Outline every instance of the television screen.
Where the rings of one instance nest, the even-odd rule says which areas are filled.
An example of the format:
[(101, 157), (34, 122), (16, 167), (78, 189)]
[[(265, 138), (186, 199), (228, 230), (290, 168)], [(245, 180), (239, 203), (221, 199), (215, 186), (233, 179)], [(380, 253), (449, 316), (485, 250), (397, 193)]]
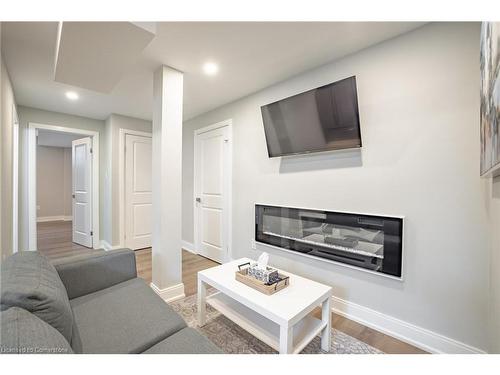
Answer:
[(326, 151), (361, 147), (361, 140), (357, 97), (356, 80), (354, 76), (266, 105), (261, 107), (265, 133), (269, 157), (274, 157), (295, 154)]

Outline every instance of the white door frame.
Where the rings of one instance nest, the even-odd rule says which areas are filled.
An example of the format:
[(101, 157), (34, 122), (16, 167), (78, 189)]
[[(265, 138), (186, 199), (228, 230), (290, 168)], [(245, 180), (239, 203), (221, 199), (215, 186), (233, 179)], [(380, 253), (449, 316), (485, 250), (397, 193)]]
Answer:
[(225, 190), (227, 193), (227, 199), (225, 199), (224, 204), (225, 219), (227, 231), (226, 235), (228, 247), (225, 262), (233, 260), (232, 255), (233, 242), (232, 241), (232, 170), (233, 148), (233, 142), (232, 119), (229, 119), (198, 129), (194, 131), (193, 142), (193, 196), (192, 200), (193, 204), (194, 239), (193, 247), (195, 252), (199, 255), (198, 240), (197, 242), (199, 229), (198, 227), (197, 212), (198, 210), (195, 202), (197, 195), (195, 180), (195, 163), (196, 161), (194, 155), (197, 141), (196, 140), (198, 135), (217, 129), (224, 127), (228, 128), (229, 143), (228, 146), (228, 162), (227, 175), (225, 179)]
[(39, 129), (78, 134), (91, 137), (93, 154), (92, 173), (92, 220), (93, 240), (92, 244), (94, 249), (101, 248), (100, 240), (99, 221), (99, 132), (87, 130), (58, 126), (30, 122), (28, 125), (28, 135), (27, 139), (28, 145), (28, 206), (28, 249), (31, 251), (37, 251), (37, 230), (36, 225), (37, 221), (36, 198), (37, 191), (36, 184), (36, 132)]
[(152, 133), (121, 128), (119, 131), (119, 154), (118, 159), (119, 163), (118, 170), (118, 179), (119, 211), (118, 215), (119, 219), (119, 235), (120, 247), (125, 247), (125, 213), (126, 215), (125, 205), (125, 138), (127, 134), (132, 135), (148, 137), (152, 139)]
[(13, 162), (12, 167), (12, 176), (13, 180), (12, 191), (13, 208), (12, 213), (13, 214), (12, 221), (12, 248), (13, 254), (19, 250), (19, 179), (19, 121), (16, 107), (13, 103), (12, 108), (12, 132), (13, 130), (12, 138), (13, 142), (12, 153), (13, 153), (12, 158)]

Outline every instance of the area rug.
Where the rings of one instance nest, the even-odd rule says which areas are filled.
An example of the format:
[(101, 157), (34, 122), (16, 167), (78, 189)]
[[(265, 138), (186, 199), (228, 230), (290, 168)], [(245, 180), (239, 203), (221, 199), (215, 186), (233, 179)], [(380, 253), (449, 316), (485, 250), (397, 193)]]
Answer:
[[(209, 305), (206, 306), (207, 316), (207, 323), (202, 327), (198, 327), (197, 322), (197, 310), (196, 295), (192, 295), (170, 303), (173, 309), (181, 315), (190, 327), (194, 328), (207, 337), (225, 353), (230, 354), (273, 354), (278, 353), (273, 349), (241, 328)], [(342, 332), (332, 328), (331, 333), (331, 348), (328, 353), (321, 350), (320, 343), (320, 336), (316, 337), (305, 347), (301, 353), (308, 354), (381, 354), (382, 352), (377, 349)]]

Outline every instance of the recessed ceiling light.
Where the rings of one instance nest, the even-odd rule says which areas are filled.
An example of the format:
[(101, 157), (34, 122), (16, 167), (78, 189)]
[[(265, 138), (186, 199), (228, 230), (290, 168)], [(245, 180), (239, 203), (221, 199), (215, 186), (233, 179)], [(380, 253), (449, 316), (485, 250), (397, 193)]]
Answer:
[(65, 92), (67, 93), (65, 94), (68, 99), (73, 100), (73, 101), (78, 99), (79, 97), (79, 96), (76, 92), (72, 91), (67, 91), (69, 92)]
[(205, 74), (209, 75), (213, 75), (217, 74), (218, 70), (219, 70), (218, 65), (213, 62), (206, 62), (203, 66), (203, 70)]

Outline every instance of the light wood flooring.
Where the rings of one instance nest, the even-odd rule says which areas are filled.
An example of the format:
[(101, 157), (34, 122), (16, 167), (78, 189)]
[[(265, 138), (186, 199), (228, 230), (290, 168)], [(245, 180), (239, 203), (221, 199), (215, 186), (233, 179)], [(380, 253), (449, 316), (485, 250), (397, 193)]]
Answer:
[[(71, 232), (71, 222), (59, 222), (52, 222), (38, 223), (37, 227), (38, 233), (38, 248), (40, 252), (52, 259), (94, 252), (100, 250), (94, 250), (72, 243)], [(386, 353), (397, 354), (419, 354), (425, 352), (413, 346), (336, 314), (332, 313), (332, 323), (333, 327)], [(186, 295), (192, 295), (196, 293), (197, 285), (197, 272), (217, 265), (217, 263), (198, 255), (182, 250), (182, 276)], [(152, 271), (151, 260), (151, 247), (135, 251), (138, 276), (150, 283)], [(319, 317), (321, 313), (319, 309), (314, 313)]]
[(72, 242), (72, 221), (53, 221), (49, 222), (43, 222), (37, 223), (37, 249), (46, 256), (52, 259), (65, 257), (82, 254), (90, 253), (96, 251)]
[[(197, 272), (209, 268), (219, 265), (218, 263), (198, 255), (196, 255), (185, 250), (182, 250), (182, 278), (184, 285), (186, 297), (197, 293)], [(149, 283), (151, 282), (152, 278), (151, 253), (151, 248), (135, 250), (136, 258), (138, 276), (142, 278)]]

